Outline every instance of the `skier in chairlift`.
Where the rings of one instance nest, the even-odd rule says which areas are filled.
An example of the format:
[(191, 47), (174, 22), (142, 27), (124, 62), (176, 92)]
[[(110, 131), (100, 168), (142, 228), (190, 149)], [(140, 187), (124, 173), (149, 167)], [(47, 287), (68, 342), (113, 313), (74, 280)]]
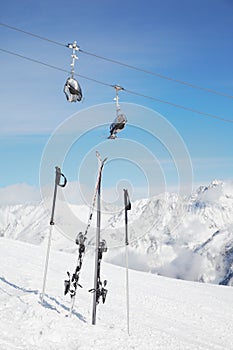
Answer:
[(68, 101), (71, 102), (81, 101), (82, 99), (82, 91), (80, 86), (78, 82), (78, 81), (71, 77), (69, 77), (66, 82), (64, 88), (64, 92)]
[(118, 114), (114, 121), (110, 126), (110, 137), (109, 135), (108, 139), (114, 139), (118, 136), (115, 135), (122, 130), (124, 128), (127, 121), (126, 117), (123, 113), (119, 113), (121, 114)]

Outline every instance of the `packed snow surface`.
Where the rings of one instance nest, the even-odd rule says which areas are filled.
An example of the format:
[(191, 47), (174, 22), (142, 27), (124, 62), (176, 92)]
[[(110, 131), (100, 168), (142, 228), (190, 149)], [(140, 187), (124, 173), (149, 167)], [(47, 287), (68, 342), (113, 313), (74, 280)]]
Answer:
[(91, 325), (92, 295), (88, 291), (93, 285), (94, 260), (92, 255), (87, 252), (84, 261), (79, 281), (83, 287), (78, 289), (74, 312), (72, 317), (67, 317), (70, 302), (69, 297), (63, 295), (63, 284), (66, 277), (66, 271), (73, 271), (75, 265), (76, 255), (51, 249), (48, 274), (44, 304), (40, 304), (40, 297), (46, 249), (46, 245), (33, 245), (29, 243), (1, 237), (0, 242), (0, 350), (94, 350), (120, 349), (171, 350), (208, 350), (233, 349), (233, 296), (232, 287), (222, 286), (172, 279), (142, 272), (130, 270), (129, 275), (130, 301), (130, 336), (127, 332), (125, 289), (125, 268), (102, 262), (101, 276), (108, 280), (108, 292), (105, 304), (99, 303), (97, 310), (97, 322), (95, 326)]

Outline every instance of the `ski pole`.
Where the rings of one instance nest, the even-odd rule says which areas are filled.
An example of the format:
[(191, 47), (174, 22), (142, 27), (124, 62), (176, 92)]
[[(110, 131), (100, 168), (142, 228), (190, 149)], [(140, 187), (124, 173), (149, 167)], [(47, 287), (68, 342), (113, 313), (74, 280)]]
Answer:
[[(57, 194), (57, 187), (59, 186), (64, 188), (67, 182), (67, 181), (66, 177), (62, 174), (60, 168), (56, 166), (55, 168), (56, 170), (55, 183), (53, 199), (52, 210), (50, 222), (50, 228), (49, 233), (47, 250), (45, 264), (43, 282), (43, 284), (41, 296), (41, 301), (43, 305), (45, 292), (48, 267), (49, 258), (50, 252), (52, 235), (52, 231), (54, 224), (54, 220), (55, 206)], [(62, 176), (64, 181), (63, 183), (60, 183), (61, 179)]]
[(125, 215), (125, 252), (126, 270), (126, 298), (127, 316), (127, 327), (128, 335), (130, 334), (129, 325), (129, 287), (128, 268), (128, 247), (129, 243), (128, 236), (128, 210), (131, 210), (131, 204), (129, 198), (128, 192), (125, 188), (124, 191), (124, 197)]

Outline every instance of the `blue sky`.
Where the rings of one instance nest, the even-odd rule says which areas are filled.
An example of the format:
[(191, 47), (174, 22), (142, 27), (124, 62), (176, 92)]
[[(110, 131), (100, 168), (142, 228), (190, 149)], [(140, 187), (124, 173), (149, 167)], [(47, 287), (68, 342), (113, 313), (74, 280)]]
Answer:
[[(164, 75), (232, 95), (233, 87), (232, 61), (233, 13), (233, 2), (229, 0), (192, 0), (119, 1), (95, 0), (62, 2), (52, 1), (13, 1), (1, 4), (1, 22), (11, 25), (65, 44), (76, 40), (81, 49)], [(40, 168), (41, 160), (47, 142), (56, 129), (76, 113), (85, 125), (81, 112), (98, 104), (113, 103), (113, 114), (108, 116), (110, 123), (114, 118), (114, 89), (80, 78), (78, 79), (83, 91), (84, 99), (82, 103), (68, 103), (63, 93), (63, 86), (68, 74), (0, 52), (1, 62), (0, 70), (1, 78), (1, 127), (0, 131), (1, 143), (0, 153), (2, 168), (0, 182), (0, 188), (17, 184), (25, 183), (30, 186), (39, 187)], [(233, 124), (210, 118), (121, 91), (120, 102), (140, 105), (153, 110), (161, 115), (172, 125), (183, 140), (192, 160), (194, 185), (207, 183), (214, 179), (232, 179), (233, 170), (232, 153), (233, 140), (232, 136)], [(76, 68), (76, 73), (111, 84), (118, 84), (130, 90), (232, 120), (233, 99), (184, 86), (173, 82), (104, 61), (80, 52)], [(1, 48), (15, 52), (69, 70), (70, 52), (67, 48), (49, 43), (0, 26)], [(176, 164), (171, 167), (171, 154), (153, 143), (148, 136), (134, 128), (134, 115), (127, 115), (130, 126), (121, 133), (114, 147), (119, 147), (121, 139), (135, 140), (154, 154), (163, 172), (166, 184), (171, 188), (177, 183)], [(70, 181), (76, 181), (78, 171), (86, 155), (105, 143), (108, 132), (108, 126), (104, 125), (89, 133), (82, 144), (83, 158), (68, 153), (63, 169)], [(116, 161), (111, 171), (110, 162), (106, 174), (105, 187), (115, 186), (113, 181), (127, 180), (131, 185), (139, 188), (145, 185), (142, 174), (138, 176), (138, 170), (125, 167), (120, 159), (118, 166)], [(95, 173), (90, 181), (83, 174), (80, 178), (86, 186), (92, 186)], [(90, 160), (96, 165), (95, 155)], [(102, 150), (107, 153), (108, 146)], [(100, 116), (96, 115), (95, 124)], [(80, 146), (76, 143), (77, 153)], [(122, 175), (122, 167), (126, 171)], [(51, 161), (52, 170), (54, 165)]]

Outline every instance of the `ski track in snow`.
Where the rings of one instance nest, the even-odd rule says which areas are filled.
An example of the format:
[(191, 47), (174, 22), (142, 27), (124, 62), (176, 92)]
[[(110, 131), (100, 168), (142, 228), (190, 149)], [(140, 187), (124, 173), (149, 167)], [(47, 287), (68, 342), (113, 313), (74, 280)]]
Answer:
[(91, 349), (100, 350), (139, 349), (156, 350), (208, 350), (233, 349), (233, 293), (231, 287), (219, 286), (171, 279), (137, 271), (129, 270), (130, 292), (130, 337), (127, 333), (125, 290), (125, 269), (103, 262), (101, 275), (108, 280), (108, 293), (105, 305), (100, 303), (97, 308), (97, 326), (91, 325), (92, 300), (92, 294), (86, 291), (93, 286), (94, 260), (86, 255), (80, 277), (80, 282), (84, 288), (78, 289), (74, 312), (71, 318), (66, 317), (69, 307), (69, 297), (63, 295), (63, 285), (67, 270), (73, 272), (76, 256), (63, 252), (51, 251), (45, 299), (43, 307), (39, 299), (41, 290), (45, 255), (45, 247), (40, 247), (27, 243), (1, 238), (0, 243), (0, 350), (87, 350)]

